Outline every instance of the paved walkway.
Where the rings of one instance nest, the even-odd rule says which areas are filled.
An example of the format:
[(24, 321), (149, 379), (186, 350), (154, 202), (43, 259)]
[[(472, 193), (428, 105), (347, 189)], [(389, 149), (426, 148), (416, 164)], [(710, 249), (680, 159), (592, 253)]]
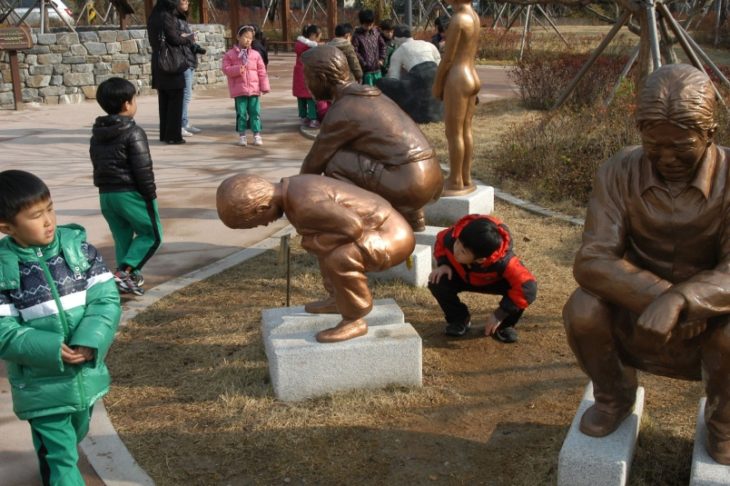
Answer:
[[(163, 230), (163, 246), (145, 267), (146, 288), (152, 288), (227, 257), (269, 237), (287, 225), (283, 220), (266, 227), (247, 230), (231, 230), (219, 222), (215, 208), (215, 190), (222, 180), (233, 174), (248, 171), (274, 180), (297, 173), (302, 159), (312, 142), (299, 134), (295, 100), (290, 93), (293, 57), (290, 53), (271, 57), (269, 68), (272, 92), (262, 98), (264, 147), (239, 147), (234, 129), (235, 114), (226, 89), (197, 91), (190, 108), (192, 123), (204, 131), (188, 139), (188, 144), (172, 146), (158, 142), (156, 95), (139, 97), (136, 120), (147, 132), (153, 156)], [(75, 222), (86, 227), (89, 240), (99, 247), (111, 267), (113, 263), (113, 242), (99, 209), (98, 194), (93, 185), (87, 145), (94, 118), (103, 112), (93, 100), (77, 105), (44, 106), (17, 112), (0, 110), (0, 169), (20, 169), (33, 171), (50, 186), (60, 224)], [(0, 363), (0, 486), (34, 486), (40, 483), (27, 423), (19, 421), (13, 414), (9, 387), (4, 368)], [(514, 90), (503, 68), (484, 66), (478, 68), (483, 84), (482, 99), (514, 96)], [(104, 485), (83, 456), (81, 462), (88, 485)], [(130, 311), (135, 305), (127, 300), (125, 310)]]

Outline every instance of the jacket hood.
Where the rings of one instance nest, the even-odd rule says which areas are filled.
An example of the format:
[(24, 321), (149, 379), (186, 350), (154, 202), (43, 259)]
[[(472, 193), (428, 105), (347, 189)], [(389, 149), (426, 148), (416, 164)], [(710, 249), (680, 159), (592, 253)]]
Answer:
[(493, 223), (496, 227), (498, 232), (502, 238), (502, 242), (499, 248), (488, 257), (479, 265), (486, 267), (497, 262), (506, 256), (508, 252), (512, 250), (512, 243), (510, 235), (501, 221), (495, 217), (476, 214), (472, 214), (464, 217), (455, 224), (452, 234), (453, 238), (457, 239), (464, 228), (473, 221), (480, 219), (484, 219)]
[(119, 136), (121, 133), (131, 129), (135, 124), (134, 120), (130, 117), (119, 115), (105, 115), (97, 118), (92, 129), (92, 133), (99, 141), (103, 141), (113, 139)]
[(382, 94), (381, 90), (374, 86), (360, 84), (356, 82), (352, 82), (338, 86), (336, 89), (335, 99), (350, 95), (355, 96), (377, 96)]
[(352, 45), (351, 42), (346, 39), (342, 38), (333, 38), (328, 42), (328, 46), (329, 45), (336, 47), (351, 45)]
[(158, 0), (154, 8), (157, 10), (166, 11), (170, 12), (176, 9), (178, 2), (174, 0)]

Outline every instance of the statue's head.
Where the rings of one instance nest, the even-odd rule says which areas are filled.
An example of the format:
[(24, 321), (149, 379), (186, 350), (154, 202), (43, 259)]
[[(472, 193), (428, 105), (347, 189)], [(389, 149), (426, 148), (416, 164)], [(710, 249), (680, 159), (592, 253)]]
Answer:
[(313, 97), (318, 100), (329, 100), (333, 98), (335, 89), (338, 85), (343, 85), (352, 82), (352, 77), (346, 57), (339, 49), (333, 46), (323, 45), (308, 50), (302, 54), (302, 61), (304, 65), (304, 73), (307, 86)]
[(256, 175), (236, 175), (228, 178), (221, 183), (216, 193), (216, 204), (219, 217), (224, 224), (231, 228), (253, 228), (257, 226), (266, 225), (281, 217), (283, 211), (274, 201), (275, 188), (273, 184)]
[(671, 182), (691, 182), (706, 151), (711, 144), (717, 125), (714, 120), (715, 94), (711, 81), (705, 73), (688, 64), (673, 64), (663, 66), (648, 76), (639, 94), (636, 115), (636, 121), (641, 134), (644, 152), (662, 178)]

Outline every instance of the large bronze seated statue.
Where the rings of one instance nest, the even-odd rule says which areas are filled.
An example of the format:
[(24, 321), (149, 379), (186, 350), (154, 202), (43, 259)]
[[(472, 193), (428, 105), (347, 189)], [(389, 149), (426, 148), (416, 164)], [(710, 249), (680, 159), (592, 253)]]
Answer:
[(595, 404), (583, 414), (579, 430), (596, 438), (612, 433), (632, 411), (637, 387), (637, 370), (689, 380), (704, 380), (707, 397), (705, 416), (708, 429), (708, 452), (719, 463), (730, 464), (730, 264), (730, 195), (728, 149), (713, 144), (715, 95), (708, 76), (689, 65), (667, 65), (650, 75), (639, 95), (636, 116), (643, 145), (625, 148), (600, 167), (593, 187), (581, 247), (575, 259), (574, 274), (579, 286), (565, 305), (563, 315), (568, 341), (581, 366), (594, 383)]
[(405, 217), (415, 231), (425, 229), (424, 206), (438, 199), (443, 187), (443, 176), (434, 151), (414, 121), (377, 88), (356, 83), (351, 77), (346, 57), (339, 49), (331, 46), (321, 46), (308, 50), (302, 57), (307, 85), (315, 99), (333, 101), (321, 126), (320, 131), (301, 167), (301, 174), (322, 174), (337, 179), (347, 181), (381, 196)]

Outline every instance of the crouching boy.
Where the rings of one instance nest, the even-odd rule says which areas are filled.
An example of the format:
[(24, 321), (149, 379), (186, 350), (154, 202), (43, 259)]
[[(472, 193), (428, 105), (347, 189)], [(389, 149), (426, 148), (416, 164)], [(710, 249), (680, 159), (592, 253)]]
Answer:
[(219, 217), (228, 226), (234, 228), (251, 228), (272, 222), (284, 215), (302, 237), (301, 244), (304, 249), (318, 258), (320, 270), (328, 298), (305, 305), (305, 311), (312, 313), (340, 313), (343, 319), (336, 327), (319, 332), (316, 339), (321, 342), (338, 342), (367, 334), (367, 324), (363, 318), (372, 310), (372, 296), (368, 287), (365, 272), (385, 270), (406, 260), (415, 248), (415, 239), (409, 224), (384, 198), (349, 183), (315, 175), (302, 175), (285, 178), (275, 185), (255, 175), (242, 175), (228, 178), (218, 187), (217, 204)]
[(87, 433), (93, 404), (109, 391), (110, 377), (104, 361), (116, 331), (121, 313), (119, 295), (112, 276), (95, 248), (86, 241), (84, 228), (76, 225), (57, 226), (49, 189), (39, 178), (25, 171), (9, 170), (0, 173), (0, 231), (7, 235), (0, 242), (0, 358), (5, 361), (12, 394), (14, 411), (20, 419), (29, 421), (44, 485), (81, 486), (85, 484), (77, 465), (77, 445)]
[(458, 294), (464, 291), (498, 295), (502, 296), (499, 306), (487, 317), (484, 333), (503, 343), (513, 343), (518, 339), (514, 327), (524, 311), (536, 298), (537, 286), (534, 277), (513, 253), (511, 236), (506, 225), (494, 217), (474, 214), (463, 217), (454, 225), (438, 233), (434, 251), (437, 267), (429, 276), (429, 289), (444, 312), (447, 324), (445, 332), (448, 336), (465, 336), (471, 325), (471, 316), (468, 308), (459, 298)]

